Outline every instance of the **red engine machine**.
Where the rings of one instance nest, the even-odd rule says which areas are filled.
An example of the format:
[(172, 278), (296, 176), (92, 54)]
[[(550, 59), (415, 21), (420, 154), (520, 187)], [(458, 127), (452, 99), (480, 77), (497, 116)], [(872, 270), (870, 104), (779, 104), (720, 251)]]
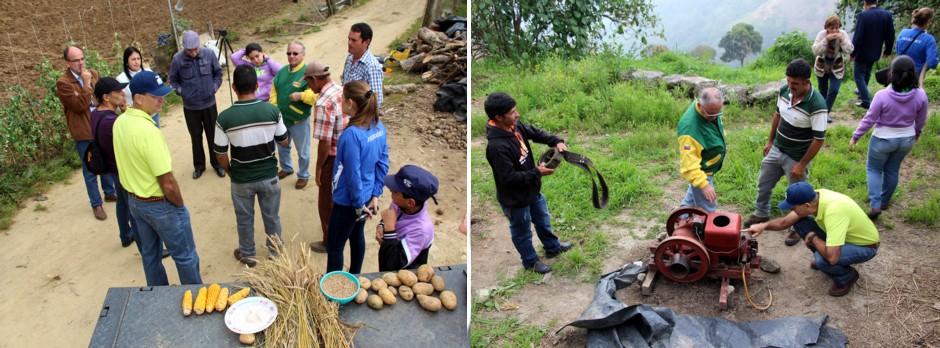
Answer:
[(656, 272), (675, 282), (688, 283), (697, 281), (706, 276), (722, 279), (719, 308), (727, 309), (727, 300), (729, 279), (742, 279), (743, 274), (749, 276), (752, 268), (760, 267), (761, 256), (757, 255), (758, 242), (745, 233), (741, 233), (741, 215), (729, 213), (709, 213), (696, 207), (681, 207), (671, 213), (667, 221), (665, 238), (650, 245), (650, 251), (653, 255), (649, 262), (650, 273), (647, 278), (649, 283), (644, 282), (644, 294)]

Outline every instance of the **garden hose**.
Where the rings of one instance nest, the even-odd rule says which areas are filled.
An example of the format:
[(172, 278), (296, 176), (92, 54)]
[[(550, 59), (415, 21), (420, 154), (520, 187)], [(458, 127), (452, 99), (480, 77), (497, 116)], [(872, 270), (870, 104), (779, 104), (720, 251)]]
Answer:
[(747, 280), (745, 276), (745, 268), (742, 268), (742, 280), (744, 285), (746, 296), (748, 300), (753, 307), (759, 311), (763, 311), (769, 309), (773, 302), (772, 291), (768, 288), (769, 299), (769, 303), (765, 306), (759, 306), (753, 302), (749, 294), (747, 284)]

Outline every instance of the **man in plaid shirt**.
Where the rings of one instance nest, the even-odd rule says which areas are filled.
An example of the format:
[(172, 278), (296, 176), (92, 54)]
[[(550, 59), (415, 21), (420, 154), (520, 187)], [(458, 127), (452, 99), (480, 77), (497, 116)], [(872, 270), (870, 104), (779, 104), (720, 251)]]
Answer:
[(378, 106), (381, 107), (383, 100), (383, 68), (371, 53), (369, 48), (373, 35), (371, 27), (365, 23), (356, 23), (351, 28), (348, 37), (348, 50), (349, 54), (346, 59), (341, 81), (344, 85), (349, 82), (358, 80), (366, 82), (370, 86), (373, 93), (377, 93)]
[(314, 106), (313, 115), (314, 121), (313, 138), (319, 140), (317, 148), (317, 157), (315, 171), (315, 182), (319, 189), (318, 208), (323, 236), (323, 241), (311, 243), (310, 247), (314, 251), (320, 253), (326, 253), (326, 243), (328, 236), (328, 228), (332, 207), (332, 181), (334, 161), (339, 138), (348, 123), (348, 117), (342, 112), (342, 88), (335, 84), (330, 77), (330, 68), (319, 61), (314, 61), (305, 68), (304, 79), (309, 87), (319, 96)]

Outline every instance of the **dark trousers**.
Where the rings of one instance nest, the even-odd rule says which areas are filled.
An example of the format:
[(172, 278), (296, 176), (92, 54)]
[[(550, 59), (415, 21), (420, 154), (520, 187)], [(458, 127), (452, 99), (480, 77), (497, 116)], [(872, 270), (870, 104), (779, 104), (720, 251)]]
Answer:
[(332, 212), (330, 216), (330, 224), (329, 228), (331, 236), (327, 244), (328, 259), (327, 260), (327, 272), (342, 270), (344, 253), (347, 239), (350, 243), (350, 266), (348, 272), (355, 274), (360, 273), (364, 258), (365, 252), (364, 227), (365, 221), (356, 222), (358, 216), (354, 207), (337, 204), (334, 203)]
[(325, 161), (321, 169), (321, 175), (318, 190), (318, 209), (321, 225), (321, 229), (323, 233), (323, 241), (325, 245), (328, 241), (328, 234), (330, 218), (333, 206), (332, 197), (332, 184), (335, 156), (329, 156)]
[(206, 153), (203, 147), (203, 139), (202, 134), (205, 133), (207, 140), (207, 148), (209, 153), (210, 163), (213, 168), (219, 168), (219, 164), (216, 156), (212, 155), (212, 145), (214, 141), (215, 127), (216, 121), (218, 114), (216, 104), (204, 109), (194, 110), (184, 108), (184, 115), (188, 131), (191, 139), (194, 170), (206, 170)]

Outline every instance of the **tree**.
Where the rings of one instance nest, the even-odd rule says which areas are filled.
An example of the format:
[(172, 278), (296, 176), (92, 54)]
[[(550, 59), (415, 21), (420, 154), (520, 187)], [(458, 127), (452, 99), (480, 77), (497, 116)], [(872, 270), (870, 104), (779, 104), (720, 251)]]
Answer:
[(547, 0), (476, 0), (472, 2), (474, 23), (471, 33), (474, 44), (481, 45), (491, 53), (500, 57), (515, 60), (529, 60), (548, 54), (558, 54), (566, 58), (580, 57), (606, 42), (605, 34), (630, 35), (639, 39), (645, 46), (647, 31), (658, 26), (658, 18), (653, 13), (652, 0), (569, 0), (565, 1)]
[[(878, 2), (878, 7), (891, 11), (894, 16), (896, 28), (906, 28), (911, 27), (911, 16), (913, 11), (920, 8), (927, 7), (937, 10), (940, 6), (940, 0), (883, 0)], [(858, 14), (863, 10), (863, 5), (862, 1), (852, 0), (838, 0), (836, 5), (837, 13), (844, 22), (849, 22), (846, 18), (857, 18)], [(936, 33), (940, 28), (940, 21), (934, 20), (926, 30), (930, 33)], [(845, 30), (851, 33), (855, 30), (846, 26)]]
[(710, 46), (706, 45), (698, 45), (689, 52), (690, 56), (701, 59), (705, 61), (709, 61), (714, 58), (717, 54), (715, 49)]
[(740, 61), (742, 67), (744, 64), (744, 59), (749, 55), (755, 54), (761, 51), (761, 46), (764, 38), (755, 29), (753, 25), (745, 23), (737, 23), (732, 28), (720, 41), (719, 47), (725, 49), (720, 59), (725, 62), (736, 60)]

